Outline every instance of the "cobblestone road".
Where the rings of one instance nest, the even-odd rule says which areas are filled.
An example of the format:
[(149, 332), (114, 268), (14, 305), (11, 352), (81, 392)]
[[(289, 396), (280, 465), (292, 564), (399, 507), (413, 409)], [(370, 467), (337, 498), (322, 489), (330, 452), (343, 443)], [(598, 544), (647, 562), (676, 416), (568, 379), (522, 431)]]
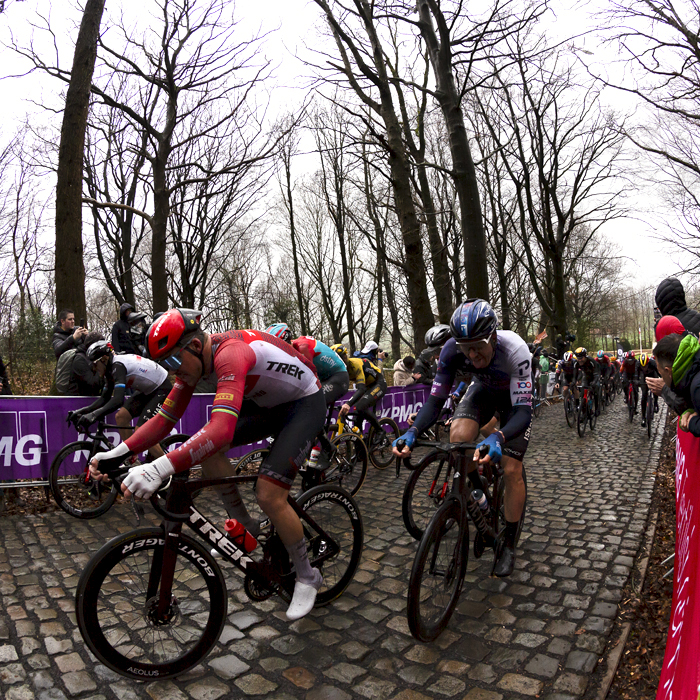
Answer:
[(491, 554), (471, 563), (458, 609), (444, 634), (433, 644), (417, 644), (407, 630), (404, 593), (417, 543), (405, 533), (399, 507), (404, 478), (395, 479), (393, 469), (371, 472), (358, 498), (366, 527), (364, 555), (356, 579), (342, 598), (291, 625), (284, 618), (284, 604), (277, 599), (254, 605), (245, 599), (239, 577), (230, 576), (228, 622), (220, 641), (202, 665), (173, 681), (136, 683), (120, 677), (95, 661), (85, 648), (75, 624), (73, 596), (78, 577), (87, 560), (109, 537), (134, 527), (130, 509), (118, 505), (99, 520), (84, 523), (57, 511), (36, 516), (0, 518), (0, 695), (8, 700), (83, 698), (177, 700), (256, 696), (313, 700), (387, 699), (494, 700), (532, 696), (557, 700), (591, 695), (589, 680), (604, 651), (622, 593), (645, 531), (661, 437), (659, 429), (650, 443), (637, 422), (628, 424), (619, 397), (612, 411), (602, 417), (597, 430), (580, 439), (566, 426), (561, 405), (549, 407), (535, 423), (528, 453), (529, 509), (515, 573), (507, 580), (489, 578)]

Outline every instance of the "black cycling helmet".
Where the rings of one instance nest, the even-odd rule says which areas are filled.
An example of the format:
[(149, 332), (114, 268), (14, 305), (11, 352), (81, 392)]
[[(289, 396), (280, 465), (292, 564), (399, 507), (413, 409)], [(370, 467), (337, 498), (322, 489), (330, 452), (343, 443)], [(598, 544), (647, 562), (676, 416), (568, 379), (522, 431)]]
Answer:
[(439, 324), (430, 328), (425, 335), (425, 343), (427, 347), (432, 348), (440, 347), (452, 337), (450, 326), (446, 324)]
[(99, 340), (93, 343), (86, 349), (86, 355), (91, 362), (95, 362), (105, 355), (111, 354), (113, 350), (111, 343), (105, 340)]
[(498, 319), (494, 310), (487, 301), (477, 298), (467, 300), (455, 309), (450, 322), (451, 335), (456, 339), (471, 340), (487, 339), (497, 330)]

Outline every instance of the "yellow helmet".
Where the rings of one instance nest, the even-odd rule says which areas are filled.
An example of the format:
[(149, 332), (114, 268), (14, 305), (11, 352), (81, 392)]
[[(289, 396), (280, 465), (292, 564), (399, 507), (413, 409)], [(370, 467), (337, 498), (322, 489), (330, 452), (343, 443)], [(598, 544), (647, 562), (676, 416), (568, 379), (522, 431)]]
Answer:
[(640, 363), (642, 367), (644, 367), (648, 364), (649, 357), (646, 353), (642, 353), (640, 357)]
[(347, 359), (348, 355), (347, 348), (343, 344), (339, 343), (331, 346), (331, 349), (343, 359)]

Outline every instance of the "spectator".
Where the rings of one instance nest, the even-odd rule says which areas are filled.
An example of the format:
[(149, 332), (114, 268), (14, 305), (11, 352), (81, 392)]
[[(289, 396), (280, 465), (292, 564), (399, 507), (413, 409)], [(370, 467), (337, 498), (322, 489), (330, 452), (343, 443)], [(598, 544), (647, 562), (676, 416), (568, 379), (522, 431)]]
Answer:
[(375, 341), (369, 341), (362, 349), (361, 351), (356, 351), (353, 356), (362, 359), (366, 359), (378, 366), (381, 370), (381, 366), (387, 358), (387, 353), (382, 350)]
[(134, 307), (130, 303), (125, 303), (120, 306), (119, 313), (119, 320), (112, 326), (112, 346), (115, 352), (119, 353), (138, 354), (138, 349), (134, 343), (130, 335), (129, 315), (134, 311)]
[(129, 314), (128, 318), (129, 330), (129, 335), (132, 343), (136, 349), (136, 354), (146, 356), (145, 340), (146, 334), (148, 328), (147, 317), (144, 312), (134, 312)]
[(659, 372), (666, 386), (685, 402), (686, 408), (681, 415), (680, 426), (682, 430), (691, 432), (695, 437), (700, 437), (700, 369), (700, 343), (696, 337), (691, 335), (670, 334), (661, 339), (655, 347), (654, 352)]
[(54, 329), (52, 341), (52, 346), (57, 359), (66, 351), (77, 347), (88, 332), (86, 328), (80, 327), (75, 328), (75, 315), (73, 311), (69, 309), (64, 309), (59, 313), (57, 323)]
[(663, 315), (675, 316), (683, 324), (684, 328), (697, 336), (700, 332), (700, 313), (693, 309), (688, 308), (686, 302), (684, 289), (681, 283), (677, 278), (670, 277), (663, 280), (657, 288), (655, 298), (656, 304)]
[(13, 393), (10, 387), (9, 380), (5, 364), (4, 364), (1, 355), (0, 358), (0, 395), (12, 395)]
[(564, 339), (560, 333), (555, 337), (555, 350), (557, 359), (562, 359), (564, 354), (569, 348), (569, 344)]
[(425, 348), (420, 354), (415, 364), (415, 373), (419, 375), (415, 382), (428, 385), (432, 385), (436, 370), (436, 365), (435, 361), (440, 355), (441, 347), (435, 348)]
[(415, 358), (409, 355), (398, 361), (394, 364), (393, 382), (394, 386), (407, 386), (415, 384), (421, 375), (413, 372), (415, 365)]
[[(657, 396), (661, 396), (665, 403), (673, 409), (679, 415), (683, 414), (687, 407), (687, 403), (667, 386), (662, 378), (646, 377), (645, 380), (650, 391)], [(684, 336), (688, 334), (679, 320), (673, 316), (663, 316), (658, 321), (655, 328), (655, 334), (657, 343), (667, 336), (673, 334)]]
[[(88, 346), (99, 340), (104, 340), (104, 336), (100, 332), (93, 331), (86, 335), (83, 342), (78, 348), (72, 360), (71, 371), (71, 376), (68, 389), (66, 395), (75, 396), (98, 396), (101, 392), (103, 383), (103, 379), (100, 373), (93, 370), (93, 363), (87, 358), (86, 351)], [(104, 365), (100, 364), (101, 372), (104, 373)]]

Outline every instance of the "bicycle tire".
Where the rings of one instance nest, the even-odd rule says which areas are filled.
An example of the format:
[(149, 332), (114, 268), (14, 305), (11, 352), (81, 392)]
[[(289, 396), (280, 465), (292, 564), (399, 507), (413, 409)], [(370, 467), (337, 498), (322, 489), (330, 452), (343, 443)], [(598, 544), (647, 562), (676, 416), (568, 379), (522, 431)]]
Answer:
[[(499, 481), (497, 493), (494, 500), (494, 517), (492, 521), (492, 525), (497, 534), (501, 533), (504, 529), (506, 524), (504, 499), (505, 493), (505, 479), (502, 477)], [(526, 513), (528, 496), (526, 470), (523, 463), (522, 470), (522, 476), (525, 487), (525, 498), (516, 536), (515, 545), (517, 546), (520, 538), (524, 523)]]
[(570, 391), (569, 391), (564, 401), (565, 419), (566, 417), (567, 424), (570, 428), (574, 427), (576, 421), (575, 416), (575, 409), (573, 399)]
[(634, 394), (633, 390), (630, 388), (627, 394), (627, 400), (629, 419), (630, 423), (634, 422), (633, 421), (635, 411)]
[[(409, 534), (415, 539), (420, 541), (428, 524), (436, 511), (442, 504), (449, 493), (449, 479), (451, 470), (447, 453), (440, 451), (434, 451), (424, 457), (414, 471), (412, 471), (405, 485), (402, 500), (402, 515), (405, 526)], [(443, 490), (446, 483), (448, 490)]]
[(533, 415), (536, 419), (540, 416), (541, 412), (541, 402), (537, 393), (533, 398)]
[[(334, 557), (323, 562), (319, 568), (323, 574), (324, 580), (317, 594), (315, 607), (325, 606), (341, 595), (352, 581), (360, 562), (364, 539), (364, 527), (360, 512), (354, 499), (343, 489), (334, 485), (320, 485), (303, 493), (297, 500), (298, 505), (312, 516), (327, 533), (331, 535), (340, 547), (340, 551)], [(327, 546), (327, 542), (302, 519), (302, 524), (307, 542), (309, 560), (312, 566), (319, 554), (323, 553)], [(291, 600), (295, 582), (294, 575), (283, 578), (279, 593), (285, 601)]]
[(587, 403), (582, 395), (579, 400), (579, 408), (577, 414), (577, 430), (579, 437), (584, 437), (586, 426), (588, 421), (587, 410)]
[(330, 467), (324, 471), (324, 481), (328, 483), (336, 482), (352, 496), (358, 492), (364, 483), (368, 469), (368, 456), (366, 446), (361, 437), (354, 433), (345, 433), (335, 437), (331, 442), (336, 449)]
[(166, 679), (183, 673), (201, 661), (216, 643), (226, 622), (227, 598), (226, 584), (220, 569), (203, 543), (181, 533), (173, 587), (173, 596), (177, 609), (170, 624), (154, 624), (149, 616), (149, 608), (157, 598), (146, 599), (149, 580), (156, 550), (164, 547), (164, 531), (160, 528), (140, 528), (115, 537), (94, 555), (81, 575), (76, 592), (76, 615), (78, 627), (89, 649), (104, 664), (115, 672), (135, 680)]
[(594, 397), (590, 402), (588, 408), (588, 414), (590, 429), (593, 430), (597, 424), (597, 420), (598, 416), (596, 415), (595, 402)]
[(648, 438), (651, 439), (652, 435), (652, 426), (654, 415), (654, 399), (653, 394), (649, 391), (647, 395), (646, 418), (646, 426)]
[(380, 445), (374, 445), (376, 439), (376, 431), (374, 427), (370, 427), (367, 446), (370, 459), (374, 467), (380, 470), (384, 470), (393, 462), (395, 458), (392, 451), (392, 444), (400, 435), (398, 427), (393, 419), (386, 417), (379, 419), (379, 424), (384, 434)]
[(440, 507), (431, 520), (421, 541), (412, 566), (407, 595), (407, 614), (409, 629), (415, 638), (424, 642), (434, 641), (448, 624), (456, 606), (464, 580), (468, 559), (469, 536), (467, 519), (462, 517), (460, 501), (451, 498)]
[[(65, 446), (54, 458), (49, 471), (49, 486), (54, 500), (63, 511), (74, 517), (86, 520), (98, 517), (110, 509), (118, 496), (118, 489), (115, 483), (108, 484), (94, 481), (88, 475), (88, 465), (91, 449), (89, 441), (75, 441)], [(107, 451), (113, 447), (103, 440), (97, 452)]]

